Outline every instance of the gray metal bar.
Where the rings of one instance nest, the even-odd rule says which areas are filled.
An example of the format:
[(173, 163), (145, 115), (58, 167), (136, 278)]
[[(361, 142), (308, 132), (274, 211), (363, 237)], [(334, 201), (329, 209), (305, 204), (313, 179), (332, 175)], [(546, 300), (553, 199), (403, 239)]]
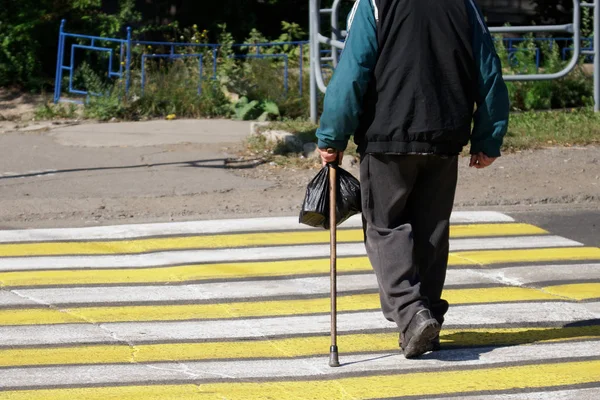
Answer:
[(334, 40), (324, 36), (320, 34), (318, 34), (318, 41), (321, 43), (332, 46), (332, 48), (342, 49), (343, 50), (345, 46), (345, 43), (338, 40)]
[(314, 21), (315, 19), (319, 18), (318, 8), (320, 1), (316, 0), (309, 0), (309, 36), (310, 41), (309, 48), (310, 70), (310, 119), (315, 125), (318, 121), (318, 91), (316, 81), (316, 57), (315, 53), (317, 49), (315, 38), (318, 32), (315, 30)]
[[(490, 27), (489, 29), (491, 33), (519, 33), (542, 32), (563, 32), (574, 33), (574, 24), (565, 24), (563, 25), (553, 25), (531, 26), (525, 26), (503, 27)], [(577, 2), (576, 0), (573, 1)], [(579, 5), (576, 6), (579, 7)]]
[[(321, 64), (320, 45), (319, 38), (323, 37), (320, 33), (320, 20), (318, 12), (314, 12), (312, 22), (312, 27), (315, 33), (311, 38), (311, 44), (313, 48), (314, 65), (316, 86), (322, 93), (326, 93), (327, 86), (325, 84), (323, 78), (323, 73)], [(315, 11), (319, 9), (321, 4), (321, 0), (310, 0), (314, 3)]]
[(550, 74), (507, 75), (503, 76), (505, 81), (537, 81), (558, 79), (567, 75), (577, 66), (581, 52), (581, 28), (580, 30), (581, 21), (580, 17), (581, 13), (579, 0), (573, 0), (574, 5), (573, 10), (573, 22), (572, 26), (573, 32), (573, 55), (568, 65), (563, 70), (556, 73)]
[(593, 43), (595, 56), (594, 57), (594, 103), (594, 112), (600, 112), (600, 0), (595, 0), (594, 7), (594, 36)]
[[(558, 79), (564, 77), (576, 67), (581, 54), (594, 54), (594, 90), (595, 110), (600, 112), (600, 0), (596, 0), (592, 3), (573, 0), (573, 23), (561, 25), (502, 27), (490, 28), (490, 32), (495, 33), (561, 32), (573, 33), (573, 55), (567, 66), (563, 70), (556, 73), (548, 74), (514, 75), (505, 75), (504, 80), (509, 81), (536, 81)], [(344, 49), (344, 43), (338, 39), (345, 37), (344, 32), (340, 33), (332, 19), (332, 26), (334, 30), (331, 39), (320, 34), (320, 13), (331, 13), (332, 17), (336, 16), (340, 1), (334, 0), (334, 5), (331, 9), (319, 10), (322, 0), (309, 0), (311, 7), (311, 108), (311, 118), (315, 123), (317, 119), (317, 89), (326, 92), (321, 65), (320, 45), (323, 44), (332, 47), (333, 57), (337, 56), (335, 49)], [(594, 7), (594, 52), (581, 51), (581, 7)]]
[[(334, 0), (332, 7), (331, 19), (332, 33), (331, 37), (332, 41), (339, 41), (340, 37), (339, 36), (339, 6), (342, 0)], [(332, 51), (332, 60), (334, 68), (337, 68), (338, 63), (339, 59), (338, 54), (336, 47), (332, 45), (331, 49)]]

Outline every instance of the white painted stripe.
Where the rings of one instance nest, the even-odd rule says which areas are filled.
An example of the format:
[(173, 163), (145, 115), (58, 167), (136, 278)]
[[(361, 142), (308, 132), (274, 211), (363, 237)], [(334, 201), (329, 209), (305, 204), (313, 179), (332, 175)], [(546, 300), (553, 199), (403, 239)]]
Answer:
[[(256, 281), (251, 284), (247, 282), (226, 282), (184, 285), (129, 286), (107, 287), (52, 288), (42, 289), (20, 289), (12, 291), (23, 297), (24, 304), (30, 304), (32, 299), (41, 304), (77, 304), (112, 303), (116, 302), (123, 303), (133, 302), (142, 303), (151, 301), (155, 302), (216, 300), (223, 301), (254, 298), (258, 299), (270, 297), (321, 295), (329, 293), (330, 289), (329, 277), (315, 277), (293, 279)], [(377, 289), (377, 280), (373, 273), (361, 275), (344, 275), (338, 276), (338, 292), (373, 290)], [(16, 300), (11, 297), (7, 300), (6, 305), (16, 305)], [(2, 297), (0, 297), (0, 307), (5, 305)]]
[(600, 357), (600, 341), (577, 343), (563, 343), (516, 346), (493, 348), (482, 352), (481, 348), (461, 349), (454, 349), (436, 353), (435, 357), (424, 357), (407, 362), (399, 352), (377, 355), (340, 355), (341, 368), (328, 368), (326, 357), (317, 357), (293, 359), (163, 363), (132, 364), (126, 365), (95, 365), (60, 367), (37, 367), (0, 369), (0, 388), (4, 389), (43, 386), (90, 385), (143, 383), (164, 383), (174, 381), (189, 381), (222, 379), (226, 381), (243, 379), (264, 378), (284, 379), (333, 376), (351, 373), (376, 373), (391, 370), (402, 372), (411, 372), (416, 369), (447, 370), (462, 367), (492, 368), (503, 364), (515, 362), (540, 362), (578, 357)]
[(583, 281), (591, 279), (600, 280), (600, 264), (569, 264), (567, 265), (544, 265), (532, 267), (530, 266), (519, 266), (506, 268), (479, 270), (473, 270), (473, 273), (487, 277), (503, 284), (516, 286), (529, 285), (541, 282), (568, 281)]
[[(219, 220), (167, 223), (111, 226), (61, 229), (49, 229), (15, 230), (0, 231), (0, 243), (38, 241), (78, 241), (127, 239), (158, 236), (181, 235), (195, 235), (252, 232), (318, 229), (299, 224), (298, 217), (279, 217), (277, 218), (266, 218), (227, 220)], [(499, 212), (480, 211), (482, 212), (453, 212), (451, 219), (452, 224), (481, 223), (514, 222), (513, 218)], [(344, 228), (362, 228), (361, 215), (357, 215), (344, 222), (340, 227)]]
[(451, 397), (437, 398), (431, 400), (515, 400), (596, 400), (600, 397), (600, 389), (596, 387), (597, 388), (564, 390), (547, 392), (531, 392), (515, 394), (505, 394), (487, 395), (469, 396)]
[[(239, 299), (292, 296), (321, 295), (329, 293), (330, 289), (329, 276), (291, 279), (255, 281), (250, 285), (246, 282), (225, 282), (183, 285), (161, 285), (51, 288), (27, 289), (16, 289), (11, 292), (0, 290), (0, 307), (19, 306), (29, 306), (39, 304), (59, 304), (63, 305), (89, 303), (141, 303), (149, 301), (163, 302), (174, 301), (190, 301), (213, 300), (226, 301)], [(449, 269), (446, 278), (446, 286), (457, 285), (484, 285), (488, 284), (517, 286), (566, 281), (584, 281), (588, 279), (600, 279), (600, 264), (570, 264), (566, 265), (527, 266), (496, 269)], [(338, 275), (338, 292), (373, 290), (377, 289), (377, 283), (374, 273), (354, 275)]]
[[(88, 324), (72, 324), (45, 326), (41, 325), (29, 326), (8, 326), (0, 327), (0, 346), (77, 344), (121, 341), (127, 343), (161, 341), (216, 340), (223, 339), (262, 338), (266, 336), (310, 334), (327, 334), (330, 330), (330, 315), (312, 315), (275, 318), (265, 318), (207, 321), (111, 323), (94, 325)], [(446, 319), (446, 327), (475, 327), (488, 324), (510, 324), (515, 327), (525, 324), (568, 323), (599, 318), (600, 314), (592, 312), (581, 304), (561, 302), (533, 302), (524, 304), (515, 303), (472, 305), (451, 307)], [(395, 324), (384, 319), (380, 311), (343, 314), (338, 314), (338, 331), (342, 333), (378, 329), (395, 329)]]
[[(103, 287), (80, 287), (12, 290), (17, 294), (7, 298), (0, 296), (0, 307), (19, 305), (44, 304), (58, 304), (62, 305), (77, 304), (127, 303), (162, 302), (176, 301), (189, 302), (207, 300), (227, 301), (240, 299), (293, 296), (324, 295), (330, 293), (330, 285), (329, 276), (291, 279), (256, 281), (251, 284), (247, 282), (226, 282), (184, 285), (162, 285)], [(345, 275), (338, 276), (337, 287), (340, 294), (351, 291), (377, 290), (378, 286), (375, 274)], [(476, 285), (496, 283), (494, 279), (466, 269), (449, 270), (446, 280), (446, 285)]]
[(0, 307), (17, 306), (32, 306), (38, 304), (35, 300), (30, 299), (22, 297), (18, 295), (13, 292), (10, 292), (6, 290), (0, 290)]
[(596, 302), (592, 303), (584, 303), (584, 305), (588, 310), (589, 311), (597, 315), (600, 315), (600, 302)]
[[(326, 258), (330, 256), (330, 245), (307, 245), (241, 248), (209, 250), (195, 250), (173, 251), (128, 255), (63, 256), (21, 257), (0, 258), (0, 271), (87, 268), (123, 268), (152, 267), (181, 264), (233, 262), (251, 261), (288, 260), (307, 258)], [(450, 251), (532, 248), (566, 247), (581, 246), (583, 244), (558, 236), (533, 236), (529, 237), (511, 237), (472, 239), (450, 239)], [(365, 244), (361, 243), (341, 243), (337, 245), (337, 256), (366, 256)]]

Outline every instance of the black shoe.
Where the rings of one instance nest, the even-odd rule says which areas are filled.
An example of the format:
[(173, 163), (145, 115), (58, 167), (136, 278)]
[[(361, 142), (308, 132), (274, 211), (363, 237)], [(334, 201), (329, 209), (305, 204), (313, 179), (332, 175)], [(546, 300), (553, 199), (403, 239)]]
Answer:
[(439, 334), (431, 341), (431, 351), (440, 351), (441, 349), (440, 337)]
[(432, 315), (429, 309), (424, 309), (415, 314), (405, 332), (401, 336), (401, 347), (406, 359), (417, 357), (433, 349), (433, 340), (438, 337), (441, 327), (437, 320)]

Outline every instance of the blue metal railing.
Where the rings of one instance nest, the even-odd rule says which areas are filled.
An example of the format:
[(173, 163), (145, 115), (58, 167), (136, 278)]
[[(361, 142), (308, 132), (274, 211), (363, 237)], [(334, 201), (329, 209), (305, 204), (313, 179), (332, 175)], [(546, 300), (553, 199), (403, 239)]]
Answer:
[[(202, 94), (202, 82), (205, 70), (204, 62), (211, 58), (212, 74), (211, 79), (217, 79), (220, 45), (203, 43), (182, 43), (132, 40), (132, 33), (131, 28), (127, 28), (127, 39), (110, 38), (70, 33), (65, 32), (65, 19), (60, 24), (56, 69), (54, 101), (81, 102), (77, 100), (61, 99), (64, 72), (68, 72), (68, 93), (84, 96), (101, 96), (103, 93), (91, 93), (85, 88), (74, 88), (75, 68), (75, 50), (93, 51), (106, 54), (108, 58), (107, 78), (125, 79), (125, 92), (127, 96), (130, 92), (132, 83), (132, 65), (134, 61), (132, 50), (134, 46), (154, 46), (168, 49), (167, 53), (141, 55), (141, 88), (142, 94), (147, 83), (146, 71), (148, 59), (166, 59), (171, 60), (197, 57), (199, 61), (198, 74), (198, 93)], [(280, 52), (273, 54), (265, 52), (269, 49), (287, 46), (298, 48), (298, 89), (299, 95), (303, 96), (304, 71), (305, 67), (305, 50), (309, 45), (309, 41), (292, 41), (288, 42), (255, 43), (235, 44), (231, 46), (239, 52), (232, 57), (239, 59), (257, 58), (262, 59), (283, 59), (283, 69), (284, 93), (288, 94), (290, 76), (289, 72), (290, 54)], [(517, 47), (518, 44), (531, 39), (523, 38), (502, 38), (508, 55), (508, 62), (515, 64), (519, 52), (534, 51), (536, 68), (540, 69), (541, 59), (541, 48), (529, 49)], [(556, 43), (560, 44), (562, 60), (565, 60), (571, 50), (572, 38), (557, 37), (559, 38), (533, 38), (534, 43), (543, 43), (549, 41), (551, 47)], [(79, 42), (70, 44), (69, 59), (65, 65), (65, 51), (67, 38)], [(207, 49), (206, 55), (194, 50), (190, 53), (178, 53), (180, 49)], [(321, 50), (324, 61), (331, 57), (331, 49)], [(325, 63), (321, 67), (334, 69), (332, 65)], [(113, 68), (116, 59), (119, 64), (118, 71)], [(582, 43), (591, 42), (591, 38), (583, 38)], [(114, 47), (105, 47), (110, 43)], [(242, 53), (246, 48), (248, 53)]]
[[(205, 54), (195, 51), (181, 54), (181, 49), (206, 49), (211, 56), (212, 72), (210, 79), (217, 79), (220, 45), (207, 43), (185, 43), (132, 40), (131, 29), (127, 28), (127, 39), (110, 38), (79, 34), (65, 32), (65, 19), (60, 24), (56, 68), (54, 102), (72, 102), (81, 103), (82, 100), (62, 99), (62, 87), (64, 74), (68, 71), (68, 81), (66, 87), (68, 93), (83, 96), (101, 96), (103, 93), (93, 93), (86, 89), (74, 87), (76, 64), (76, 51), (82, 50), (103, 53), (108, 57), (108, 63), (107, 78), (125, 79), (125, 94), (129, 95), (132, 85), (132, 68), (135, 61), (132, 52), (134, 46), (152, 46), (167, 49), (167, 53), (141, 54), (141, 77), (140, 88), (142, 93), (148, 83), (147, 74), (148, 59), (166, 59), (171, 60), (197, 57), (199, 61), (198, 72), (198, 93), (202, 93), (202, 82), (205, 70), (204, 63), (208, 60)], [(283, 65), (284, 95), (288, 94), (290, 86), (290, 54), (278, 53), (267, 53), (267, 49), (287, 46), (298, 48), (298, 95), (303, 96), (305, 58), (308, 54), (307, 47), (309, 41), (280, 42), (239, 44), (231, 46), (240, 54), (235, 54), (232, 58), (243, 59), (253, 58), (266, 59), (282, 59)], [(252, 53), (244, 54), (244, 48), (253, 49)], [(117, 60), (119, 65), (118, 72), (113, 67)], [(76, 42), (67, 44), (68, 38)], [(65, 55), (69, 55), (67, 61)]]

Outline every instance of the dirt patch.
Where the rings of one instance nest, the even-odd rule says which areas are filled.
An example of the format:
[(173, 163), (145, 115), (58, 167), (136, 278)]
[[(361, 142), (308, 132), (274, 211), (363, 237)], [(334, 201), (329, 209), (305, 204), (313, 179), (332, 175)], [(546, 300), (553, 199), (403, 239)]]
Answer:
[[(211, 219), (298, 215), (307, 185), (318, 171), (318, 167), (310, 169), (230, 162), (240, 153), (242, 145), (190, 143), (167, 144), (142, 147), (95, 147), (67, 146), (54, 139), (52, 132), (22, 133), (0, 134), (0, 148), (11, 149), (0, 161), (0, 228), (61, 227)], [(468, 168), (468, 159), (464, 156), (460, 161), (456, 209), (480, 208), (505, 210), (517, 207), (539, 210), (543, 208), (600, 210), (600, 146), (577, 148), (552, 148), (508, 154), (502, 157), (490, 169), (478, 170)], [(358, 177), (358, 165), (346, 164), (348, 171)]]
[(29, 120), (33, 118), (35, 110), (39, 105), (43, 104), (45, 96), (25, 93), (17, 90), (13, 90), (4, 88), (0, 88), (0, 122), (5, 121), (10, 121)]
[[(519, 152), (502, 156), (491, 168), (478, 170), (468, 167), (468, 157), (462, 157), (459, 166), (459, 181), (455, 204), (457, 207), (502, 206), (551, 204), (580, 204), (600, 207), (600, 147), (591, 146), (587, 147), (551, 148)], [(255, 169), (234, 172), (244, 177), (264, 179), (275, 182), (277, 186), (292, 193), (296, 199), (301, 195), (307, 183), (317, 171), (275, 167), (268, 165), (262, 165)], [(346, 168), (359, 178), (359, 164)]]

